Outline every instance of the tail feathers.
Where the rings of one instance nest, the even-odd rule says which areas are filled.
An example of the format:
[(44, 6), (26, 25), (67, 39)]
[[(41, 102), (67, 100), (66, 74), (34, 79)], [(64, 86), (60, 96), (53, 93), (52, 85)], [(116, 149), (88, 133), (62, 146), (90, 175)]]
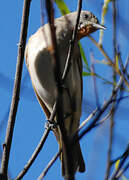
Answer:
[[(70, 155), (70, 159), (71, 163), (70, 161), (71, 167), (71, 171), (74, 175), (76, 172), (76, 171), (83, 172), (85, 171), (85, 165), (82, 154), (80, 147), (80, 145), (78, 141), (77, 143), (70, 148), (70, 153), (69, 151)], [(64, 155), (62, 150), (61, 158), (62, 170), (62, 174), (65, 178), (67, 175), (65, 169), (66, 165), (65, 167)]]

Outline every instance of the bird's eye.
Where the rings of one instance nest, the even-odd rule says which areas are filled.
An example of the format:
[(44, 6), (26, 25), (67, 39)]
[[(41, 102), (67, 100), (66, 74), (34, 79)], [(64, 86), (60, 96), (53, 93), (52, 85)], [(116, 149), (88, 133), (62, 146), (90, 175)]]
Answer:
[(85, 14), (84, 17), (86, 19), (89, 17), (88, 14)]

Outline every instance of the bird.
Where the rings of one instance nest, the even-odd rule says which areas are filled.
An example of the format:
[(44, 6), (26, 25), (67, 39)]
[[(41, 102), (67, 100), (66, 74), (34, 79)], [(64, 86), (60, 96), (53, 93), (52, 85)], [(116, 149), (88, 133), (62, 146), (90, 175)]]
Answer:
[[(88, 11), (82, 10), (80, 14), (80, 18), (77, 31), (73, 52), (71, 59), (71, 63), (69, 73), (68, 73), (64, 83), (65, 88), (63, 88), (62, 95), (62, 107), (63, 119), (60, 120), (63, 121), (68, 143), (71, 147), (69, 147), (70, 159), (71, 167), (71, 171), (74, 175), (77, 171), (82, 172), (86, 171), (85, 170), (85, 164), (81, 150), (80, 146), (79, 139), (73, 147), (70, 143), (72, 137), (79, 127), (82, 108), (83, 81), (82, 78), (82, 61), (79, 47), (78, 43), (80, 39), (100, 29), (105, 29), (105, 27), (100, 24), (96, 16), (92, 13)], [(52, 112), (54, 104), (57, 98), (57, 84), (55, 80), (54, 73), (53, 64), (52, 49), (53, 51), (51, 37), (50, 28), (49, 24), (46, 24), (41, 27), (29, 38), (25, 51), (25, 59), (27, 68), (29, 73), (36, 96), (48, 120)], [(59, 57), (60, 65), (60, 73), (63, 74), (64, 69), (68, 53), (69, 47), (73, 32), (75, 29), (77, 15), (77, 11), (75, 11), (55, 19), (54, 22), (58, 53)], [(61, 133), (57, 123), (57, 127), (53, 128), (53, 131), (59, 144), (59, 149), (63, 148), (62, 144)], [(65, 155), (63, 149), (61, 154), (60, 158), (62, 166), (62, 174), (64, 177), (67, 176), (65, 161)], [(56, 116), (55, 121), (56, 123)]]

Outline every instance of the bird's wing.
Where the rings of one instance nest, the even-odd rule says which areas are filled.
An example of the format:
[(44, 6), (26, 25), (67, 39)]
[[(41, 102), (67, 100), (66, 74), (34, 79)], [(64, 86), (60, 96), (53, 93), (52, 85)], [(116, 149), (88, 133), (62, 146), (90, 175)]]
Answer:
[[(39, 103), (44, 111), (47, 118), (48, 120), (50, 116), (50, 112), (43, 101), (41, 99), (37, 92), (33, 82), (32, 78), (31, 78), (32, 84), (37, 98), (39, 102)], [(29, 59), (27, 58), (29, 58), (28, 54), (28, 50), (29, 42), (28, 43), (25, 50), (25, 59), (26, 65), (28, 69), (30, 76), (31, 77), (31, 74), (29, 68)], [(32, 37), (28, 40), (30, 41)]]

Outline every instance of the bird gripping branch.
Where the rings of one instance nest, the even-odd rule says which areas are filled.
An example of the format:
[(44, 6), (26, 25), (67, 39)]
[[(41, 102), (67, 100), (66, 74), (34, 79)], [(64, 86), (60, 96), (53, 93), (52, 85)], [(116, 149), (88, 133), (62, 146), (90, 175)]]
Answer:
[[(71, 171), (74, 175), (76, 171), (83, 172), (85, 171), (85, 165), (81, 151), (79, 141), (71, 147), (71, 141), (72, 137), (78, 128), (79, 126), (81, 114), (82, 104), (82, 93), (83, 89), (82, 74), (82, 63), (78, 41), (82, 38), (94, 32), (99, 29), (105, 29), (105, 27), (99, 24), (98, 20), (91, 12), (87, 11), (81, 11), (79, 24), (78, 27), (77, 35), (72, 56), (70, 69), (64, 83), (65, 88), (63, 88), (62, 95), (62, 101), (63, 119), (61, 120), (64, 124), (67, 140), (68, 147), (67, 147), (70, 154), (70, 158), (69, 161), (71, 165)], [(49, 119), (50, 115), (52, 112), (54, 104), (57, 98), (57, 85), (55, 81), (54, 74), (53, 65), (52, 50), (53, 50), (50, 33), (49, 25), (45, 24), (43, 27), (39, 28), (35, 34), (31, 36), (26, 47), (25, 58), (26, 56), (26, 63), (32, 82), (33, 87), (38, 100), (48, 119)], [(64, 69), (67, 57), (69, 47), (69, 43), (72, 37), (72, 34), (75, 28), (77, 13), (78, 12), (74, 12), (56, 19), (55, 20), (55, 24), (57, 44), (60, 62), (60, 72), (63, 74)], [(65, 169), (66, 169), (65, 160), (66, 155), (63, 149), (62, 136), (59, 125), (53, 129), (53, 131), (59, 144), (59, 147), (62, 148), (62, 153), (60, 157), (62, 165), (62, 175), (66, 177), (67, 175)], [(55, 121), (56, 123), (56, 116)]]

